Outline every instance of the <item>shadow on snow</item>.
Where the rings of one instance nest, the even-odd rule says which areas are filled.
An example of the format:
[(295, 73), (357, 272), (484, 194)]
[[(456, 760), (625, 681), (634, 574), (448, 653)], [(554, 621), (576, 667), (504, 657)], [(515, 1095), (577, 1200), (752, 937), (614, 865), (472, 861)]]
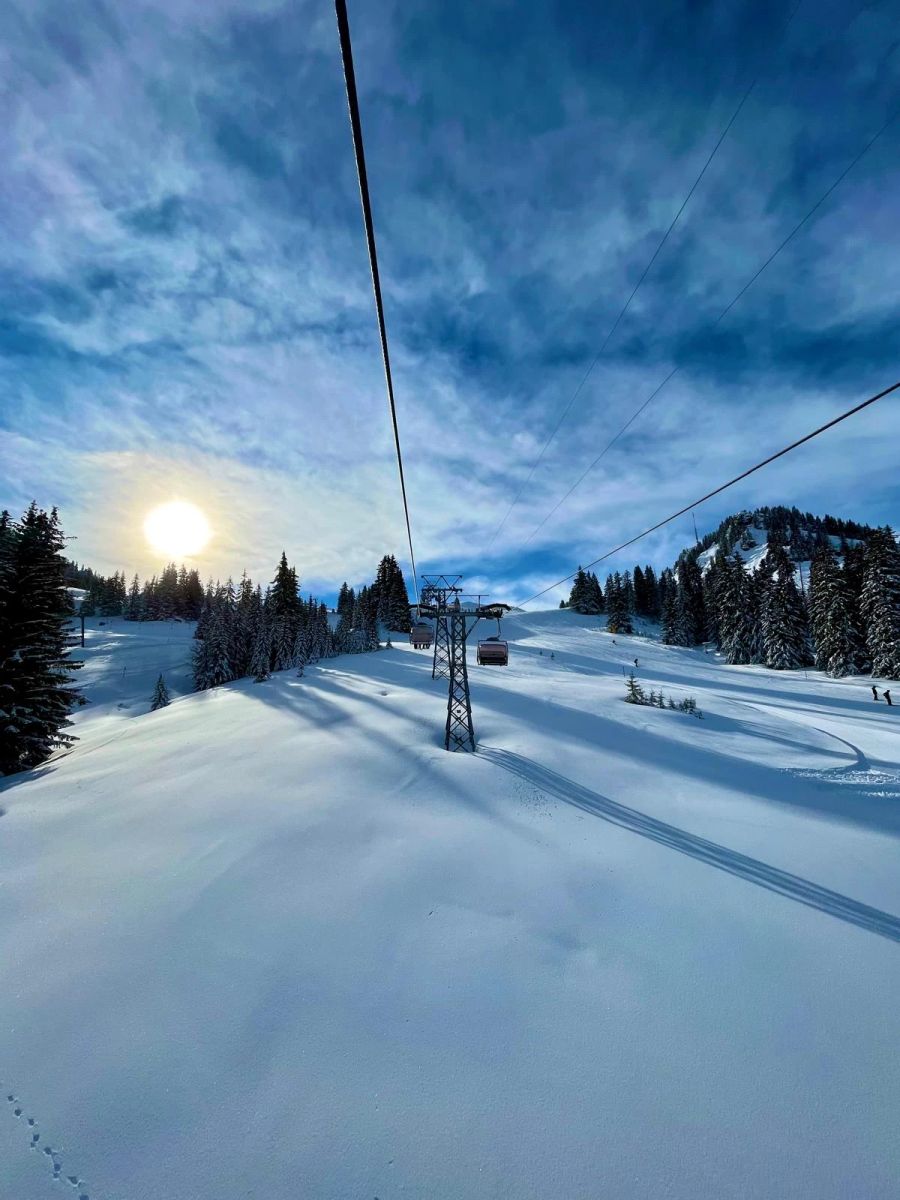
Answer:
[(501, 768), (571, 805), (711, 866), (892, 941), (900, 942), (900, 918), (845, 896), (620, 804), (518, 754), (492, 747), (481, 747), (478, 753)]

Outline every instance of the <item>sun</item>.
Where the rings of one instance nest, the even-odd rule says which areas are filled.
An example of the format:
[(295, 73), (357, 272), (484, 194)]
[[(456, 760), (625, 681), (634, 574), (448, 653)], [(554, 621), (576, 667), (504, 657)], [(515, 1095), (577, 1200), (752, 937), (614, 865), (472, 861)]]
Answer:
[(144, 532), (148, 542), (157, 551), (173, 558), (189, 557), (197, 554), (204, 549), (211, 537), (211, 529), (203, 512), (195, 505), (182, 501), (173, 501), (154, 508), (147, 516), (144, 522)]

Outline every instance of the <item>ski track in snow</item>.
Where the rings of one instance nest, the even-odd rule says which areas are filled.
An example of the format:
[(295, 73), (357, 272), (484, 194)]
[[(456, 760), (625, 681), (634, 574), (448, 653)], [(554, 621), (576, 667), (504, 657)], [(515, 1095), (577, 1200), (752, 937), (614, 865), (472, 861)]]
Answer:
[[(14, 1154), (12, 1200), (41, 1200), (54, 1180), (75, 1200), (97, 1200), (98, 1190), (136, 1200), (423, 1198), (438, 1200), (656, 1200), (848, 1200), (895, 1200), (900, 1158), (896, 1138), (900, 903), (895, 862), (900, 829), (900, 714), (869, 702), (869, 682), (728, 666), (713, 654), (660, 645), (646, 625), (633, 637), (606, 634), (599, 620), (554, 612), (515, 614), (503, 623), (512, 651), (507, 670), (469, 666), (478, 754), (442, 751), (447, 682), (430, 680), (430, 657), (406, 648), (321, 662), (299, 679), (292, 671), (192, 695), (185, 665), (193, 627), (114, 623), (89, 631), (81, 680), (92, 702), (74, 713), (79, 742), (33, 773), (2, 782), (0, 958), (22, 989), (0, 991), (0, 1045)], [(644, 688), (697, 699), (705, 719), (624, 704), (624, 676), (633, 668)], [(53, 1125), (68, 1132), (61, 1152), (12, 1082), (26, 1080)], [(163, 665), (174, 703), (150, 715), (150, 689)], [(93, 1186), (68, 1167), (69, 1154), (84, 1166)]]
[(23, 1103), (16, 1094), (5, 1089), (5, 1084), (0, 1079), (0, 1088), (4, 1089), (5, 1100), (14, 1117), (24, 1125), (28, 1135), (28, 1143), (32, 1151), (38, 1152), (48, 1159), (52, 1172), (52, 1179), (56, 1181), (65, 1180), (78, 1194), (77, 1200), (91, 1200), (85, 1181), (76, 1174), (64, 1172), (62, 1154), (47, 1144), (42, 1144), (41, 1132), (37, 1119), (29, 1115)]

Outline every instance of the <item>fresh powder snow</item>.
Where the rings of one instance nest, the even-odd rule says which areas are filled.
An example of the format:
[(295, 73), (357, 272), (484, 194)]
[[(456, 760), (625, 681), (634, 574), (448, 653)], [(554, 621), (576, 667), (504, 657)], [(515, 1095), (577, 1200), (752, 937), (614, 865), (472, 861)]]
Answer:
[[(900, 1176), (900, 709), (873, 702), (870, 680), (727, 666), (715, 654), (602, 632), (601, 619), (560, 612), (517, 614), (504, 623), (511, 666), (470, 668), (478, 754), (447, 754), (442, 747), (447, 682), (431, 680), (431, 655), (407, 647), (328, 660), (309, 668), (190, 695), (191, 625), (89, 620), (75, 748), (2, 785), (0, 831), (0, 1195), (21, 1200), (64, 1194), (96, 1200), (277, 1200), (737, 1198), (895, 1200)], [(703, 717), (624, 704), (626, 672), (634, 670), (643, 688), (697, 701)], [(173, 703), (150, 714), (150, 696), (162, 672)]]

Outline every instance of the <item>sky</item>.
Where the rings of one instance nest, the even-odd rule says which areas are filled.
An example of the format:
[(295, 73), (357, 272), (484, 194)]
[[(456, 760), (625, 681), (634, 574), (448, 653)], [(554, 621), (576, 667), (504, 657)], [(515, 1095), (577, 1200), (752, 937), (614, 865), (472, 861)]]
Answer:
[[(899, 0), (584, 4), (543, 0), (348, 0), (416, 559), (420, 570), (461, 572), (469, 589), (520, 601), (900, 377), (900, 5)], [(58, 506), (76, 561), (147, 576), (163, 565), (140, 531), (147, 510), (178, 497), (206, 511), (215, 535), (193, 564), (206, 576), (269, 578), (283, 547), (306, 588), (331, 597), (340, 581), (365, 582), (385, 552), (410, 566), (331, 0), (82, 0), (8, 0), (0, 9), (0, 507)], [(876, 523), (900, 524), (900, 398), (891, 396), (694, 513), (701, 534), (729, 513), (769, 502)], [(688, 516), (600, 567), (669, 563), (694, 536)], [(603, 342), (730, 118), (755, 79), (755, 84), (616, 331)], [(723, 309), (894, 113), (894, 120), (724, 318)], [(674, 367), (679, 371), (545, 523), (545, 516)], [(577, 389), (578, 395), (536, 469), (534, 463)]]

